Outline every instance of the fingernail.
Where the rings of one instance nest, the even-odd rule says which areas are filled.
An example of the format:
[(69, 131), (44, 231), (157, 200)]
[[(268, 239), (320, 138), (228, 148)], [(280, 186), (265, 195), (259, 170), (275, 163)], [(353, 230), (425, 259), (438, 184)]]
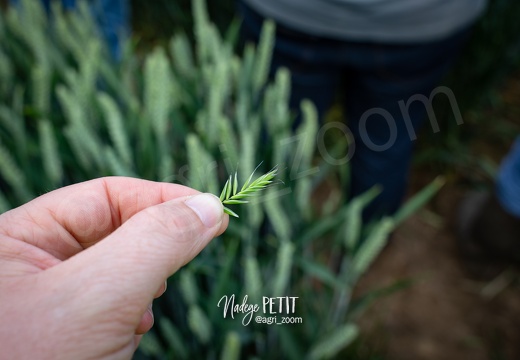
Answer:
[(191, 197), (184, 203), (189, 207), (195, 212), (202, 222), (206, 227), (211, 228), (221, 221), (223, 214), (223, 207), (219, 199), (214, 195), (207, 193)]

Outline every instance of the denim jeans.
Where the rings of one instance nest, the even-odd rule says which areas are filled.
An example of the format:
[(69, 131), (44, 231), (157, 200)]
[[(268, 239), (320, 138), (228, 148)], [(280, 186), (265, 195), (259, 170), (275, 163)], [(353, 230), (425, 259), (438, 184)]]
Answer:
[[(382, 186), (382, 192), (364, 212), (365, 221), (377, 215), (392, 214), (398, 209), (406, 192), (408, 175), (415, 135), (426, 119), (427, 107), (419, 101), (412, 101), (404, 112), (399, 101), (407, 102), (417, 95), (429, 97), (455, 59), (462, 45), (468, 37), (470, 30), (466, 28), (445, 39), (421, 44), (394, 44), (340, 40), (314, 36), (277, 24), (276, 38), (273, 57), (272, 70), (282, 66), (291, 70), (292, 80), (291, 106), (296, 112), (302, 99), (307, 98), (313, 101), (321, 118), (340, 92), (348, 120), (348, 126), (356, 145), (350, 162), (351, 172), (350, 196), (354, 197), (377, 185)], [(239, 9), (243, 18), (242, 34), (245, 41), (258, 41), (264, 18), (246, 5), (239, 2)]]
[(496, 182), (496, 192), (499, 201), (506, 211), (515, 217), (520, 218), (520, 136), (519, 136), (508, 155), (502, 162)]
[[(89, 0), (93, 14), (98, 24), (100, 29), (104, 36), (110, 51), (114, 58), (119, 60), (121, 56), (121, 47), (122, 41), (129, 33), (130, 29), (129, 0)], [(73, 9), (76, 5), (76, 0), (61, 0), (64, 9)], [(52, 0), (41, 0), (48, 11)], [(11, 0), (11, 3), (16, 3), (20, 0)]]

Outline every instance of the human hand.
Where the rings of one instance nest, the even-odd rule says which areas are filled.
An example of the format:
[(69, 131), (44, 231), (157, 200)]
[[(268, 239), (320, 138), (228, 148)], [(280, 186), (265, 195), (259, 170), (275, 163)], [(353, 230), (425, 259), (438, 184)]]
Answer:
[(200, 252), (212, 238), (221, 234), (227, 227), (228, 219), (218, 198), (183, 186), (126, 178), (112, 177), (99, 179), (63, 188), (44, 195), (20, 207), (0, 215), (0, 358), (19, 359), (129, 359), (137, 347), (141, 335), (153, 326), (152, 300), (165, 292), (165, 280)]

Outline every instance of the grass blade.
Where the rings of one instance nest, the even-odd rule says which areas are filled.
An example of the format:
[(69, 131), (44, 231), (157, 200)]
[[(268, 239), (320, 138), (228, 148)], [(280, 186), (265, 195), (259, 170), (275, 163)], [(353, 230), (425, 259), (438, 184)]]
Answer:
[(442, 187), (445, 183), (445, 179), (442, 177), (437, 177), (436, 179), (405, 203), (400, 209), (393, 217), (394, 225), (396, 227), (400, 224), (411, 215), (415, 213), (429, 201)]

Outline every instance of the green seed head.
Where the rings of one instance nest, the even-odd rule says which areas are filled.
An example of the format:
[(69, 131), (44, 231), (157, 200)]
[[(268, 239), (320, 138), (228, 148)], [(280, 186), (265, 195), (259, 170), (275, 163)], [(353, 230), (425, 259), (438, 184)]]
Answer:
[[(236, 171), (233, 177), (232, 174), (226, 182), (220, 195), (220, 199), (223, 205), (231, 205), (245, 204), (249, 202), (249, 198), (258, 195), (258, 193), (268, 187), (273, 182), (273, 178), (277, 175), (277, 167), (274, 167), (272, 170), (252, 181), (255, 170), (244, 184), (240, 190), (238, 186), (238, 177)], [(236, 213), (224, 206), (224, 212), (232, 216), (239, 217)]]

